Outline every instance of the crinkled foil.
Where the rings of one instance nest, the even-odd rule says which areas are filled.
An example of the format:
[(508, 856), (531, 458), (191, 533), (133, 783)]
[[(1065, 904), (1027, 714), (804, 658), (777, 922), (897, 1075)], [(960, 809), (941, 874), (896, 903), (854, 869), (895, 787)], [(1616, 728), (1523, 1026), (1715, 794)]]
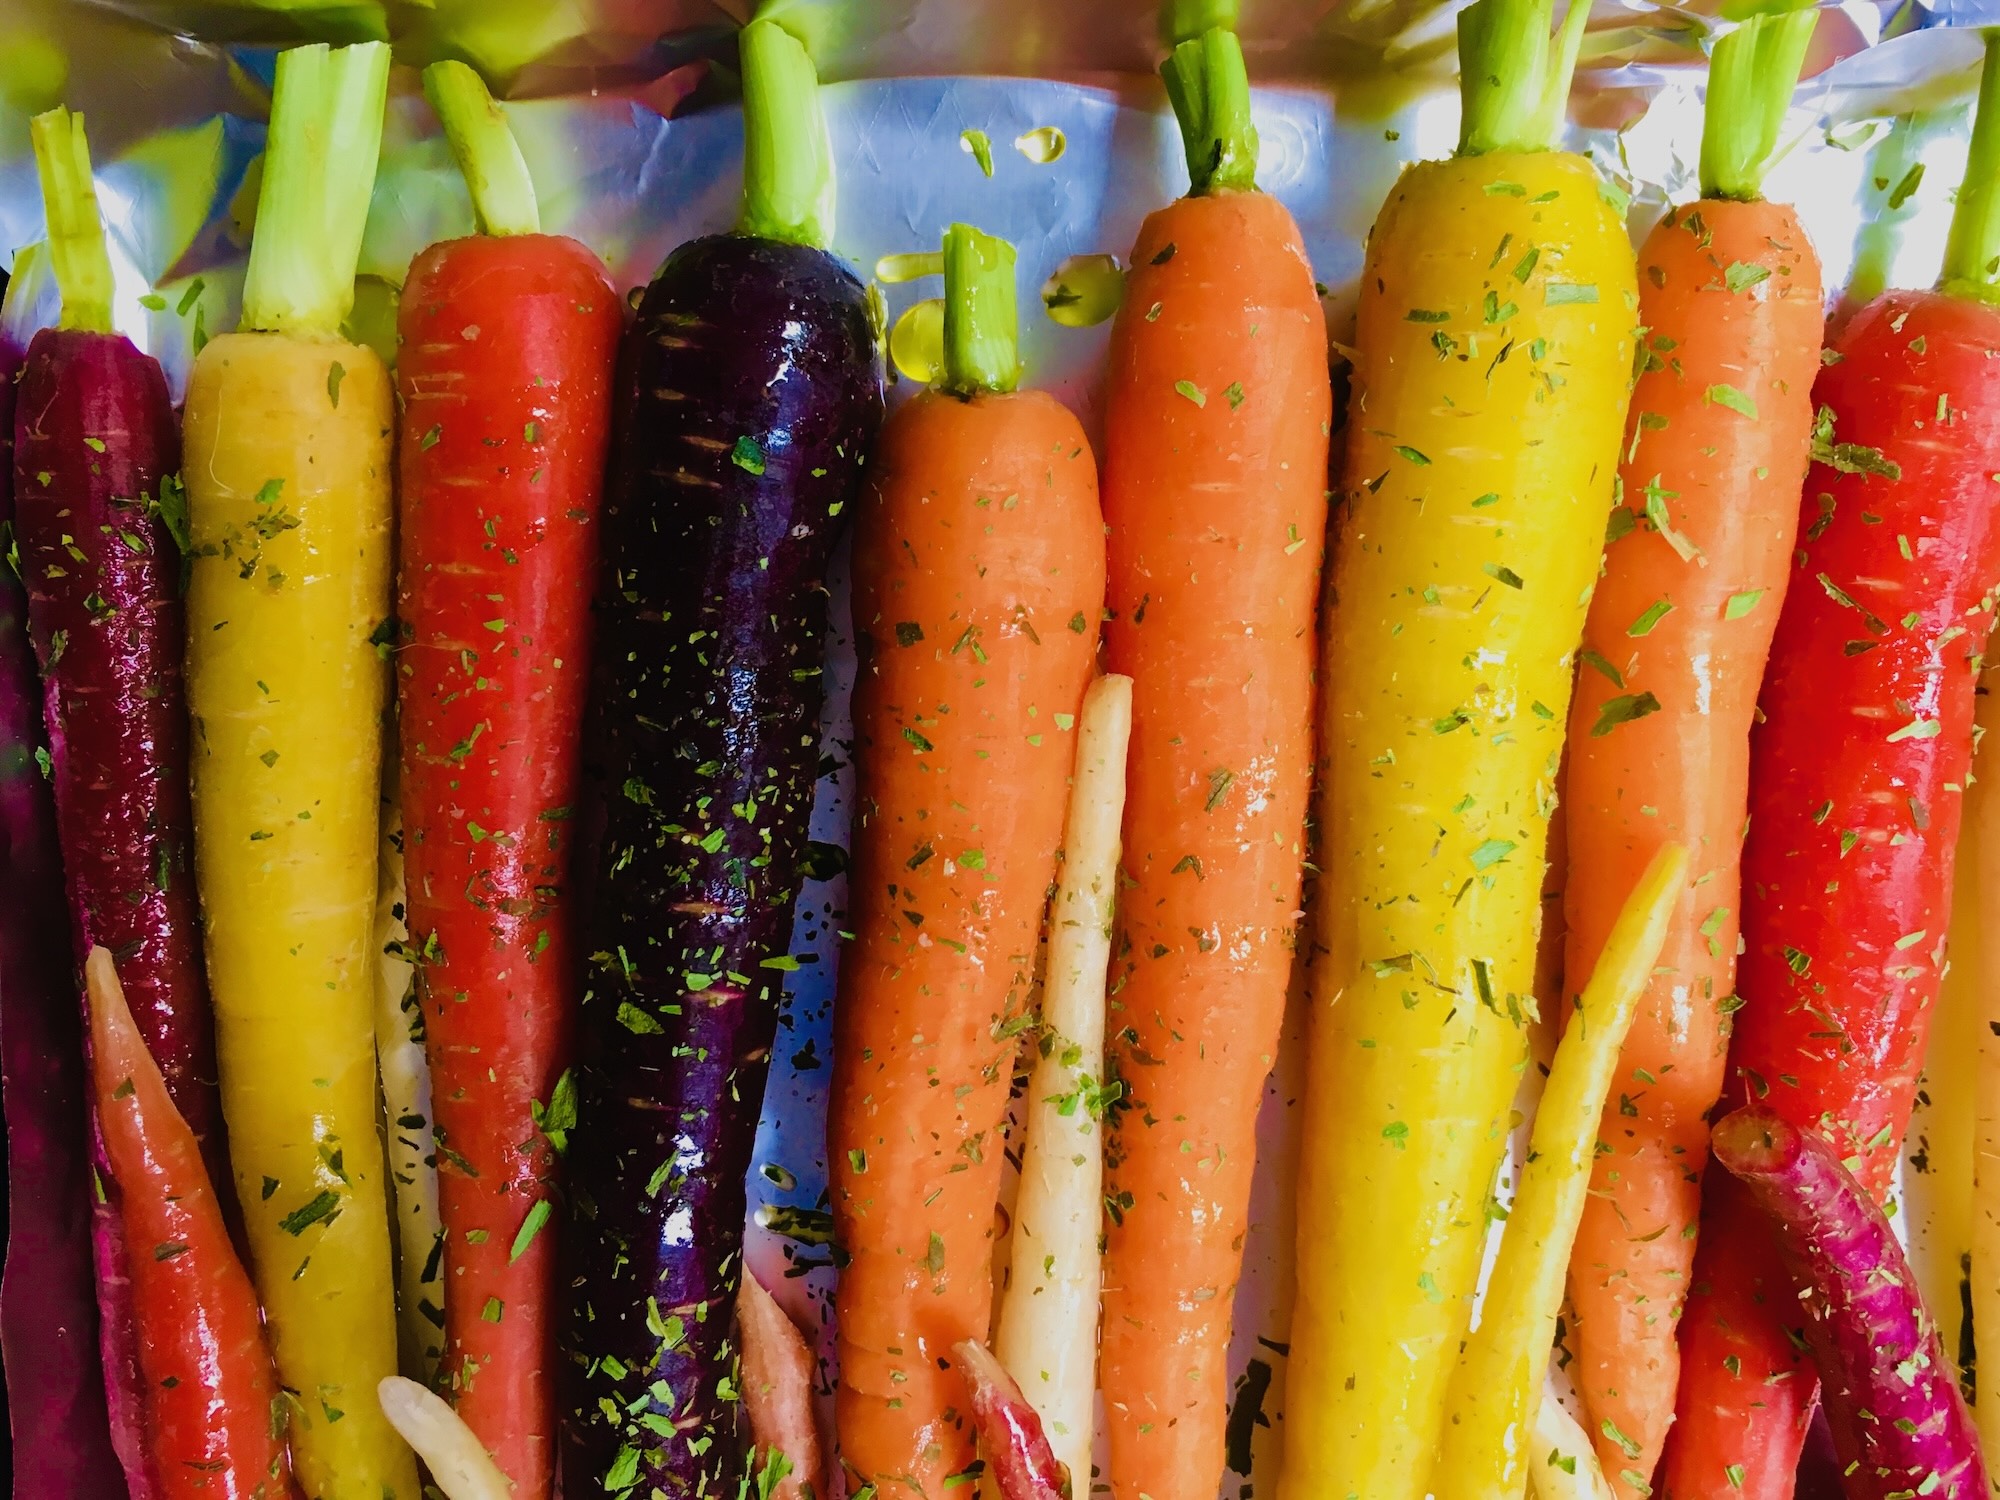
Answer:
[[(415, 86), (414, 68), (443, 55), (475, 61), (502, 89), (542, 197), (544, 227), (583, 239), (633, 288), (684, 238), (730, 226), (739, 188), (741, 120), (732, 103), (734, 36), (751, 0), (398, 0), (387, 3), (149, 3), (145, 0), (0, 0), (0, 262), (41, 235), (41, 210), (27, 144), (27, 116), (61, 101), (88, 114), (118, 278), (118, 325), (161, 356), (177, 386), (199, 339), (235, 323), (274, 48), (294, 40), (394, 39), (400, 64), (368, 228), (353, 331), (391, 350), (395, 290), (417, 249), (472, 228), (465, 191)], [(1151, 71), (1160, 50), (1154, 0), (779, 0), (815, 42), (839, 174), (838, 249), (866, 270), (882, 255), (935, 248), (944, 225), (962, 218), (1018, 242), (1028, 369), (1092, 420), (1105, 328), (1058, 326), (1036, 307), (1035, 291), (1071, 256), (1123, 255), (1145, 213), (1186, 188), (1178, 137)], [(1935, 276), (1964, 150), (1979, 43), (1967, 28), (2000, 18), (2000, 5), (1847, 2), (1827, 6), (1769, 195), (1798, 203), (1840, 306)], [(1257, 91), (1262, 184), (1289, 205), (1306, 235), (1337, 342), (1345, 338), (1369, 223), (1403, 164), (1454, 147), (1453, 7), (1420, 0), (1245, 0), (1240, 25)], [(777, 1049), (751, 1190), (757, 1223), (749, 1258), (807, 1326), (827, 1331), (831, 1278), (822, 1129), (851, 782), (847, 698), (854, 670), (842, 587), (836, 589), (825, 729), (828, 772), (813, 816), (820, 874), (802, 898), (795, 948), (802, 961)], [(1703, 43), (1721, 23), (1700, 7), (1600, 0), (1572, 102), (1570, 140), (1631, 195), (1635, 235), (1695, 189)], [(1282, 1406), (1292, 1223), (1289, 1188), (1302, 1061), (1296, 1015), (1266, 1098), (1254, 1213), (1237, 1313), (1227, 1495), (1269, 1491)], [(1907, 1178), (1907, 1206), (1920, 1250), (1929, 1213), (1922, 1162)], [(13, 302), (24, 322), (53, 314), (47, 287)], [(934, 287), (887, 286), (891, 318)], [(991, 143), (989, 176), (968, 131)]]

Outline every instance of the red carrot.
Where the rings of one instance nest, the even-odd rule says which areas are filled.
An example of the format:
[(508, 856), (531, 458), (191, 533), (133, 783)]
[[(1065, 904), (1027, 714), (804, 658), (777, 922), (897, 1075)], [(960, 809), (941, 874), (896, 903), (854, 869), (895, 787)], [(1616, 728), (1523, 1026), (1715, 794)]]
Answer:
[[(1978, 120), (1939, 291), (1889, 292), (1861, 311), (1833, 343), (1814, 393), (1821, 412), (1802, 508), (1798, 565), (1778, 624), (1753, 743), (1738, 1024), (1729, 1059), (1734, 1097), (1826, 1135), (1863, 1185), (1879, 1194), (1888, 1186), (1910, 1112), (1941, 970), (1963, 791), (1970, 770), (1975, 682), (1993, 619), (1990, 591), (2000, 572), (1993, 475), (2000, 470), (2000, 314), (1994, 282), (2000, 244), (2000, 40), (1989, 39)], [(1684, 1331), (1679, 1411), (1668, 1449), (1667, 1491), (1683, 1500), (1736, 1492), (1760, 1500), (1788, 1496), (1817, 1384), (1788, 1334), (1800, 1316), (1791, 1284), (1740, 1187), (1711, 1176)]]
[(576, 985), (568, 875), (596, 534), (621, 307), (601, 261), (577, 241), (538, 233), (534, 194), (504, 121), (469, 67), (440, 62), (424, 78), (466, 172), (485, 233), (433, 246), (416, 257), (401, 302), (401, 544), (398, 666), (408, 919), (426, 1022), (438, 1146), (446, 1341), (440, 1374), (460, 1414), (526, 1500), (548, 1494), (552, 1482), (555, 1436), (551, 1327), (555, 1234), (542, 1232), (552, 1213), (553, 1150), (540, 1129), (555, 1093)]
[(1007, 1371), (981, 1342), (965, 1339), (952, 1350), (969, 1389), (972, 1415), (989, 1472), (998, 1488), (998, 1500), (1066, 1500), (1073, 1486), (1050, 1446), (1039, 1415)]
[[(128, 1245), (145, 1394), (145, 1431), (148, 1462), (165, 1500), (283, 1500), (291, 1494), (289, 1465), (277, 1416), (284, 1411), (253, 1285), (233, 1245), (197, 1140), (176, 1107), (128, 1006), (108, 951), (96, 946), (86, 960), (96, 1115), (110, 1172), (107, 1188)], [(61, 1433), (38, 1436), (61, 1442)]]

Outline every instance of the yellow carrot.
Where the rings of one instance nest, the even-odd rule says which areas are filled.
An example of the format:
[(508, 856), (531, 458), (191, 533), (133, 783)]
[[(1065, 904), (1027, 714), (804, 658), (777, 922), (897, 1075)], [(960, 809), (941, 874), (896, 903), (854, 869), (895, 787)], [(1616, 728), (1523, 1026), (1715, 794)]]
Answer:
[(188, 688), (191, 707), (197, 862), (232, 1164), (281, 1380), (297, 1397), (289, 1412), (297, 1476), (313, 1500), (419, 1500), (414, 1459), (375, 1401), (377, 1382), (396, 1373), (396, 1325), (373, 1028), (381, 724), (387, 669), (374, 637), (388, 614), (392, 398), (387, 371), (374, 353), (340, 339), (375, 165), (389, 62), (386, 45), (299, 48), (280, 56), (257, 228), (244, 296), (243, 331), (210, 341), (191, 373), (184, 424), (190, 554)]
[[(1974, 1329), (1990, 1348), (2000, 1344), (2000, 936), (1980, 943), (1970, 957), (1979, 1001), (1975, 1074), (1974, 1186), (1969, 1271)], [(1961, 835), (1974, 858), (1973, 883), (1980, 895), (1979, 919), (1988, 926), (2000, 920), (2000, 764), (1982, 768), (1984, 757), (1977, 757)], [(1982, 1447), (1991, 1462), (2000, 1461), (2000, 1391), (1991, 1375), (1979, 1382), (1973, 1409)], [(1976, 709), (1981, 741), (2000, 728), (2000, 682), (1990, 675)], [(1985, 752), (2000, 762), (2000, 741)]]
[(1581, 1218), (1598, 1141), (1598, 1127), (1625, 1038), (1659, 955), (1688, 873), (1688, 848), (1672, 842), (1659, 849), (1623, 904), (1585, 987), (1573, 1002), (1534, 1120), (1531, 1142), (1477, 1327), (1466, 1341), (1452, 1377), (1432, 1492), (1458, 1500), (1521, 1500), (1536, 1451), (1535, 1430), (1571, 1245)]
[[(1314, 969), (1299, 1198), (1298, 1270), (1280, 1500), (1418, 1500), (1441, 1432), (1446, 1380), (1466, 1327), (1512, 1097), (1526, 1059), (1545, 847), (1577, 649), (1611, 504), (1631, 368), (1636, 290), (1633, 250), (1591, 164), (1550, 149), (1586, 7), (1575, 7), (1552, 45), (1549, 0), (1482, 0), (1459, 15), (1465, 120), (1459, 155), (1407, 170), (1374, 227), (1362, 287), (1339, 533), (1324, 648), (1321, 956)], [(1603, 733), (1649, 709), (1637, 696), (1606, 712)]]

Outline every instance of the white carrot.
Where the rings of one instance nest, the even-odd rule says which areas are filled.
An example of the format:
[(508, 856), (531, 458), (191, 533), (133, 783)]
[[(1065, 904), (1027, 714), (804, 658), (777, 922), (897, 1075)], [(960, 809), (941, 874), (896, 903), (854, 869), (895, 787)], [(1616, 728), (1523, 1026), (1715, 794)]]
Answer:
[(1100, 1279), (1102, 1136), (1098, 1121), (1108, 1099), (1102, 1082), (1106, 987), (1131, 718), (1131, 679), (1116, 675), (1098, 679), (1086, 693), (1079, 716), (1077, 760), (1065, 837), (1065, 856), (1052, 915), (1038, 1056), (1030, 1078), (1020, 1189), (1014, 1210), (1012, 1269), (997, 1324), (995, 1354), (1042, 1418), (1055, 1454), (1069, 1469), (1074, 1494), (1089, 1491)]

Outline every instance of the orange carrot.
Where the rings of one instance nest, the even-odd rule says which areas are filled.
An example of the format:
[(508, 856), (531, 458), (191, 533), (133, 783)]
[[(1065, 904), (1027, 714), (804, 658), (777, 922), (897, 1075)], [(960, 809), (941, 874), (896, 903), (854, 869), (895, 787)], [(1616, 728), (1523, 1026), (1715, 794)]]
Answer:
[(746, 1266), (736, 1300), (741, 1347), (741, 1391), (754, 1443), (752, 1474), (757, 1479), (759, 1500), (817, 1500), (826, 1493), (821, 1450), (813, 1409), (814, 1358), (802, 1333), (754, 1272)]
[[(156, 1478), (156, 1500), (275, 1500), (293, 1493), (283, 1435), (286, 1409), (266, 1342), (255, 1290), (231, 1240), (218, 1193), (206, 1170), (198, 1138), (179, 1111), (127, 1003), (108, 949), (93, 946), (85, 964), (96, 1116), (111, 1177), (108, 1187), (129, 1248), (149, 1465)], [(61, 1443), (65, 1434), (43, 1431), (33, 1437)]]
[[(1680, 840), (1691, 848), (1690, 880), (1625, 1046), (1603, 1117), (1591, 1191), (1569, 1265), (1580, 1357), (1574, 1371), (1605, 1473), (1621, 1500), (1646, 1493), (1672, 1417), (1680, 1361), (1675, 1336), (1690, 1283), (1711, 1109), (1721, 1092), (1734, 982), (1752, 714), (1788, 576), (1812, 428), (1811, 392), (1821, 341), (1821, 273), (1795, 212), (1756, 195), (1763, 162), (1724, 172), (1705, 157), (1704, 198), (1668, 214), (1641, 248), (1639, 323), (1648, 329), (1604, 575), (1591, 604), (1569, 727), (1567, 974), (1589, 975), (1626, 891), (1663, 843)], [(1806, 11), (1744, 25), (1717, 47), (1710, 93), (1709, 147), (1730, 141), (1740, 68), (1756, 66), (1755, 89), (1781, 120), (1814, 19)]]
[[(1256, 190), (1242, 55), (1233, 34), (1216, 29), (1179, 47), (1165, 70), (1188, 141), (1193, 192), (1147, 218), (1132, 254), (1129, 290), (1113, 331), (1106, 414), (1105, 504), (1109, 554), (1108, 669), (1133, 677), (1133, 725), (1106, 1053), (1123, 1090), (1106, 1146), (1107, 1231), (1101, 1361), (1113, 1492), (1120, 1500), (1212, 1498), (1224, 1468), (1227, 1347), (1245, 1234), (1263, 1083), (1275, 1056), (1300, 912), (1302, 846), (1311, 766), (1315, 612), (1325, 529), (1330, 396), (1324, 323), (1300, 233), (1282, 204)], [(1223, 105), (1238, 94), (1247, 107), (1237, 122)]]
[(1047, 394), (1015, 391), (1013, 248), (959, 225), (945, 239), (947, 388), (922, 393), (887, 419), (868, 470), (855, 541), (855, 617), (862, 670), (853, 708), (859, 781), (849, 917), (854, 936), (842, 956), (829, 1136), (836, 1235), (850, 1258), (839, 1284), (837, 1434), (850, 1481), (905, 1500), (948, 1500), (947, 1482), (974, 1459), (968, 1390), (953, 1365), (955, 1344), (988, 1333), (991, 1251), (1012, 1057), (1033, 1016), (1028, 1004), (1038, 929), (1056, 868), (1074, 749), (1073, 725), (1091, 672), (1104, 584), (1102, 526), (1093, 456), (1075, 416)]

